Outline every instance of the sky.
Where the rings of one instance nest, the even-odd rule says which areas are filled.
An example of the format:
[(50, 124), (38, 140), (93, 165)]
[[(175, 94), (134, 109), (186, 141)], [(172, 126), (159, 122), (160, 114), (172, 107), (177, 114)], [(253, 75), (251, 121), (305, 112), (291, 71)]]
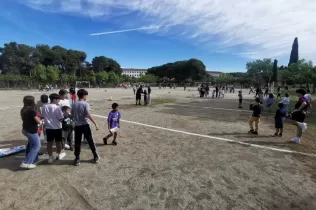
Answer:
[(316, 20), (315, 16), (316, 6), (316, 0), (302, 0), (298, 1), (280, 0), (123, 0), (0, 0), (0, 45), (12, 41), (35, 46), (37, 44), (59, 45), (68, 48), (85, 51), (88, 55), (87, 60), (91, 61), (93, 57), (103, 55), (117, 60), (123, 68), (146, 68), (180, 60), (195, 58), (202, 60), (209, 71), (233, 72), (246, 72), (245, 64), (256, 59), (269, 58), (278, 60), (280, 65), (287, 65), (294, 37), (298, 37), (300, 58), (316, 62)]

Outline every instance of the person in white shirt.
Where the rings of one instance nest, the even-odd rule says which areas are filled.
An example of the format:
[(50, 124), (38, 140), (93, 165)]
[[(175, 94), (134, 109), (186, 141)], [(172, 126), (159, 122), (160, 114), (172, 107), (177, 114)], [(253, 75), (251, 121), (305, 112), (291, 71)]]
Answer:
[(312, 97), (311, 96), (310, 91), (311, 90), (307, 89), (306, 94), (304, 96), (305, 100), (306, 100), (308, 105), (306, 110), (309, 115), (309, 111), (312, 105), (311, 106), (312, 101)]
[(57, 160), (58, 158), (60, 160), (64, 158), (66, 154), (62, 151), (62, 123), (61, 123), (64, 117), (60, 106), (58, 106), (58, 105), (60, 101), (60, 97), (58, 94), (54, 93), (49, 96), (51, 103), (47, 104), (42, 111), (43, 116), (46, 129), (47, 143), (47, 151), (49, 156), (48, 163), (53, 163), (56, 159), (53, 155), (53, 149), (52, 149), (54, 140), (56, 142), (57, 156)]
[(71, 107), (70, 105), (70, 101), (68, 99), (68, 91), (64, 89), (62, 89), (59, 91), (60, 101), (58, 105), (62, 108), (64, 106)]
[(279, 102), (284, 104), (284, 108), (287, 109), (289, 105), (290, 101), (290, 98), (288, 93), (285, 93), (285, 97)]

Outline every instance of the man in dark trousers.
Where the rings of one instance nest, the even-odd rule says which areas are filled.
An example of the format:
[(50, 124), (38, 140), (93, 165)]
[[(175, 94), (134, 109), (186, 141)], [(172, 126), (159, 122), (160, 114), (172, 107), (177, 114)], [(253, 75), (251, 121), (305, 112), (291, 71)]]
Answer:
[(142, 86), (143, 87), (142, 85), (137, 89), (136, 94), (136, 105), (141, 105), (141, 95), (143, 92)]
[(148, 86), (148, 95), (152, 94), (151, 93), (151, 88), (149, 84)]
[(215, 88), (216, 92), (216, 98), (218, 98), (219, 88), (217, 84), (216, 86), (216, 90)]

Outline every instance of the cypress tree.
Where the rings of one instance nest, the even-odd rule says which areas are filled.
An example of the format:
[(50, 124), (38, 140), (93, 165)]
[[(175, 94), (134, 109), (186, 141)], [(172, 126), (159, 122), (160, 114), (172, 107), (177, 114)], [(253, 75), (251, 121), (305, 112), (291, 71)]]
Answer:
[(278, 68), (277, 63), (278, 65), (278, 62), (275, 58), (273, 66), (273, 71), (272, 82), (278, 83), (277, 82)]
[(294, 63), (297, 63), (299, 58), (298, 45), (298, 41), (297, 36), (294, 40), (292, 47), (291, 53), (290, 56), (289, 63), (288, 67), (289, 66)]

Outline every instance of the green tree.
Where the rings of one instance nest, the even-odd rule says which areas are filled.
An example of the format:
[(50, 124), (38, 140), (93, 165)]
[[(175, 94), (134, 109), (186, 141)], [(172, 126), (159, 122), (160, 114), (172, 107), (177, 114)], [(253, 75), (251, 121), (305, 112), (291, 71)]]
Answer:
[(46, 67), (43, 65), (41, 64), (37, 66), (32, 70), (32, 78), (37, 81), (44, 82), (48, 81), (47, 80)]
[(275, 58), (273, 65), (272, 76), (271, 81), (277, 83), (278, 75), (278, 62)]
[(106, 72), (100, 72), (96, 74), (96, 82), (99, 84), (103, 84), (107, 82), (108, 80), (108, 73)]
[(119, 64), (114, 60), (110, 58), (108, 58), (104, 56), (96, 56), (98, 57), (94, 57), (92, 61), (92, 65), (94, 72), (98, 72), (97, 73), (104, 71), (109, 72), (113, 72), (118, 75), (120, 75), (122, 72), (122, 70)]
[(292, 43), (292, 48), (291, 52), (288, 66), (289, 66), (294, 63), (297, 63), (299, 59), (299, 52), (298, 39), (297, 36), (294, 40), (293, 45)]
[(149, 74), (148, 74), (141, 76), (138, 80), (139, 82), (148, 83), (156, 83), (158, 81), (159, 77)]
[(53, 83), (59, 80), (59, 69), (55, 66), (47, 66), (46, 69), (47, 82), (52, 83)]
[(115, 84), (120, 82), (120, 77), (113, 72), (109, 72), (108, 75), (108, 83), (114, 83)]
[(273, 74), (272, 68), (273, 70), (273, 64), (271, 59), (265, 58), (264, 59), (260, 59), (250, 62), (249, 61), (246, 65), (248, 75), (256, 80), (255, 82), (259, 85), (262, 81), (267, 84), (267, 83), (271, 82), (271, 78)]
[(231, 83), (231, 82), (233, 78), (229, 73), (224, 73), (220, 74), (220, 76), (216, 79), (216, 83), (221, 84), (226, 84)]

